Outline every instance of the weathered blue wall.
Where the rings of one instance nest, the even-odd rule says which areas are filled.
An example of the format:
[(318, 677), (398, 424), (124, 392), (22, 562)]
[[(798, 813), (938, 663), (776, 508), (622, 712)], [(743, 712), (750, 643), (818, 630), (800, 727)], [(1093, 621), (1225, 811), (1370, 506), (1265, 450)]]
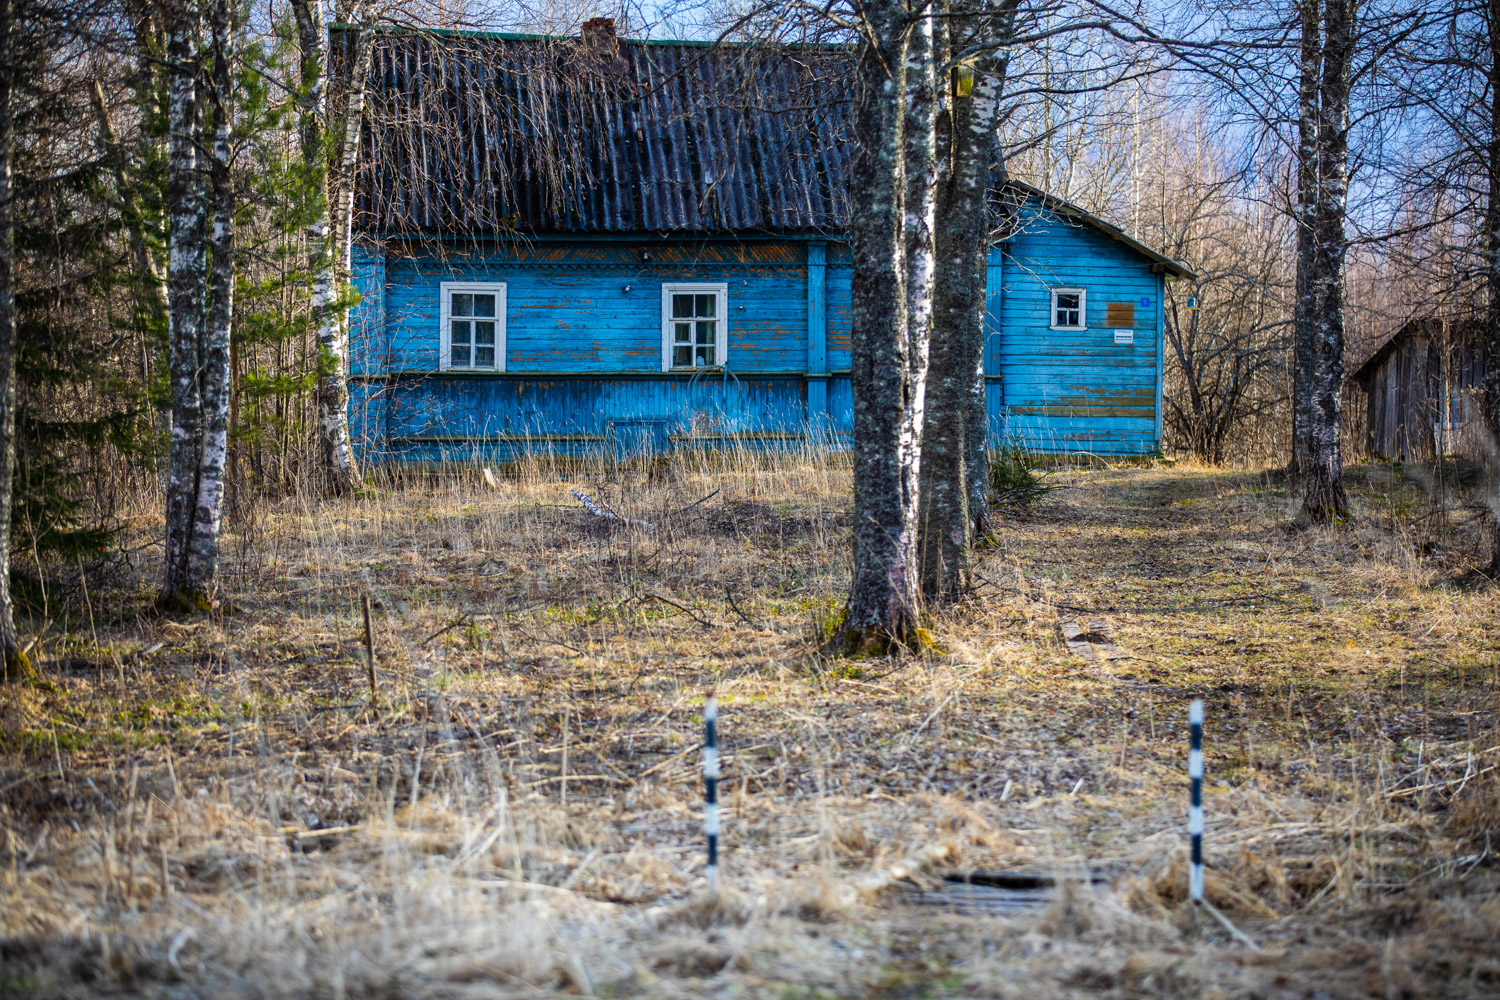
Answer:
[[(394, 240), (357, 247), (354, 282), (363, 299), (351, 317), (351, 430), (367, 459), (504, 461), (531, 449), (561, 453), (716, 445), (731, 440), (756, 448), (798, 446), (809, 431), (835, 444), (846, 443), (853, 424), (850, 385), (850, 260), (842, 244), (815, 239), (744, 242), (696, 240), (538, 241), (466, 245), (434, 251), (433, 245)], [(1018, 435), (1036, 449), (1120, 454), (1156, 452), (1159, 309), (1163, 283), (1144, 256), (1092, 228), (1037, 216), (990, 265), (986, 367), (992, 441)], [(440, 283), (447, 280), (506, 281), (506, 373), (438, 372)], [(671, 281), (727, 282), (729, 374), (661, 372), (661, 283)], [(1056, 286), (1087, 287), (1087, 331), (1049, 330), (1050, 290)], [(1117, 347), (1103, 320), (1107, 302), (1135, 302), (1134, 344)]]
[[(1158, 402), (1161, 299), (1165, 276), (1152, 272), (1152, 262), (1129, 246), (1090, 226), (1038, 212), (1029, 204), (1023, 210), (1021, 231), (1007, 244), (1000, 267), (1001, 303), (997, 335), (1000, 390), (1003, 394), (1003, 434), (1021, 438), (1029, 447), (1046, 452), (1089, 452), (1099, 454), (1153, 454), (1159, 450)], [(1087, 289), (1085, 330), (1050, 330), (1051, 288), (1072, 287)], [(1133, 344), (1117, 344), (1106, 319), (1110, 301), (1134, 305)], [(992, 274), (1001, 255), (997, 249), (992, 252)]]

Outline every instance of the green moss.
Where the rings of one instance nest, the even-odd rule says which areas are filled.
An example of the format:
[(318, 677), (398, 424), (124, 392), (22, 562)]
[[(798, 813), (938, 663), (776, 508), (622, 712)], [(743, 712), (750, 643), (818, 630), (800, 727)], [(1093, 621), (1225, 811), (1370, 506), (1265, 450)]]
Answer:
[(18, 649), (6, 650), (4, 661), (4, 674), (3, 679), (8, 682), (13, 681), (34, 681), (38, 677), (35, 669), (26, 653)]
[(200, 591), (186, 589), (167, 595), (162, 595), (157, 602), (157, 609), (163, 613), (208, 614), (214, 610), (213, 602), (208, 595)]

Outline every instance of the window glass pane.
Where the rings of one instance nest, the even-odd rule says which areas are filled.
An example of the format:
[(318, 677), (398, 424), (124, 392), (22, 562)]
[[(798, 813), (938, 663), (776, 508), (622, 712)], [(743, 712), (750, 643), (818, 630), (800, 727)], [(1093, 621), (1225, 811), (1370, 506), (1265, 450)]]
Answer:
[(486, 317), (491, 317), (495, 316), (496, 295), (492, 294), (474, 294), (473, 299), (473, 310), (472, 315)]
[(715, 312), (716, 296), (712, 294), (699, 294), (695, 296), (696, 300), (696, 310), (695, 315), (698, 317), (715, 317)]
[(451, 340), (454, 345), (465, 345), (469, 343), (471, 323), (466, 320), (455, 320), (451, 322)]
[(1066, 310), (1077, 310), (1079, 306), (1079, 295), (1076, 293), (1057, 293), (1057, 303), (1059, 311)]
[(470, 359), (470, 350), (468, 346), (453, 345), (451, 352), (451, 365), (455, 367), (469, 367)]
[(692, 324), (688, 323), (676, 323), (674, 326), (674, 342), (680, 344), (691, 343), (691, 338)]
[(696, 342), (700, 345), (712, 345), (714, 342), (715, 323), (711, 321), (707, 322), (700, 321), (696, 325), (697, 335)]
[(693, 317), (693, 295), (675, 294), (672, 297), (672, 316), (676, 318)]
[(452, 306), (450, 313), (454, 316), (473, 316), (474, 295), (465, 293), (453, 293), (452, 298)]
[(686, 367), (691, 365), (692, 353), (691, 345), (679, 344), (673, 347), (672, 365), (675, 367)]
[(475, 348), (474, 353), (474, 363), (475, 367), (493, 368), (495, 364), (495, 347), (488, 347), (480, 346)]
[(709, 366), (713, 365), (713, 350), (712, 346), (700, 346), (695, 349), (694, 367)]
[(495, 343), (495, 322), (477, 321), (473, 324), (474, 328), (474, 340), (475, 344), (486, 344), (491, 345)]

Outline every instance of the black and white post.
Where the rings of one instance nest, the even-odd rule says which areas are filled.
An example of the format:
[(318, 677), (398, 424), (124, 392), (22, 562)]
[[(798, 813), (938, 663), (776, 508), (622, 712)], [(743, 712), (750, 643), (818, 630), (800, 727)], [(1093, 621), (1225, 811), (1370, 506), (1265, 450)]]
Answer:
[(1202, 800), (1203, 758), (1202, 743), (1202, 733), (1204, 717), (1204, 707), (1202, 699), (1194, 699), (1190, 708), (1190, 739), (1189, 772), (1191, 787), (1189, 817), (1189, 830), (1191, 846), (1189, 881), (1189, 897), (1194, 904), (1203, 905), (1204, 888), (1202, 840), (1204, 824)]
[(717, 732), (717, 707), (716, 698), (710, 696), (706, 701), (704, 713), (705, 729), (705, 741), (703, 751), (703, 766), (705, 805), (704, 829), (707, 841), (707, 861), (705, 876), (710, 892), (718, 890), (718, 841), (720, 829), (718, 797), (718, 780), (720, 776), (720, 765)]

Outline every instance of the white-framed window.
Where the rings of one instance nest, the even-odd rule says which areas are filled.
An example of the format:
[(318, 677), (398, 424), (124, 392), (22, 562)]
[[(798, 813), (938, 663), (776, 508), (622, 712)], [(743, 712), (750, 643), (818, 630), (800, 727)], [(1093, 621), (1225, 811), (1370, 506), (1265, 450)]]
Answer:
[(505, 371), (505, 339), (506, 284), (492, 282), (441, 282), (441, 307), (440, 370)]
[(725, 365), (727, 360), (727, 283), (671, 283), (662, 285), (662, 370), (667, 371)]
[(1051, 317), (1050, 328), (1054, 330), (1079, 330), (1086, 329), (1086, 290), (1079, 288), (1053, 288), (1051, 292)]

